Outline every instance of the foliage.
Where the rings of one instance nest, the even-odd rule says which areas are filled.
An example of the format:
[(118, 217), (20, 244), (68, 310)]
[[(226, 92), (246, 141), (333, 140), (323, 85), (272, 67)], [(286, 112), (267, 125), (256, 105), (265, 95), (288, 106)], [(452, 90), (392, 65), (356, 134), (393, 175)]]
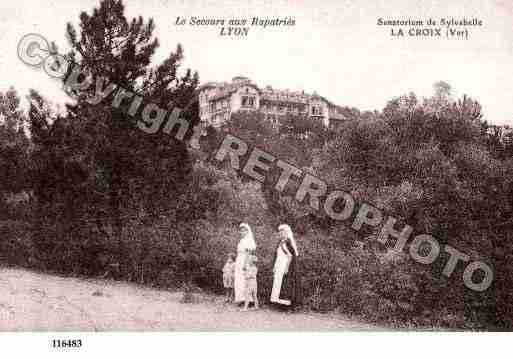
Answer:
[[(488, 260), (492, 266), (503, 273), (510, 271), (511, 266), (505, 262), (506, 253), (511, 253), (510, 238), (505, 229), (511, 228), (512, 202), (511, 161), (505, 161), (487, 146), (486, 128), (479, 103), (466, 96), (460, 99), (452, 99), (449, 85), (442, 83), (435, 85), (435, 96), (420, 101), (413, 93), (393, 99), (381, 113), (354, 113), (357, 118), (323, 134), (324, 142), (316, 143), (307, 137), (303, 143), (296, 141), (304, 126), (292, 130), (293, 124), (285, 119), (279, 131), (273, 131), (260, 119), (249, 114), (238, 115), (226, 126), (229, 131), (248, 143), (272, 154), (326, 181), (330, 187), (349, 190), (358, 201), (371, 201), (404, 223), (412, 225), (417, 233), (432, 233), (442, 244), (448, 243), (471, 255), (474, 260)], [(273, 188), (277, 174), (270, 170), (262, 187), (269, 209), (279, 220), (294, 224), (302, 238), (306, 271), (303, 275), (306, 306), (320, 310), (339, 308), (343, 311), (366, 316), (371, 320), (409, 321), (418, 325), (437, 324), (480, 329), (484, 325), (504, 325), (513, 318), (509, 313), (510, 287), (505, 279), (496, 277), (497, 286), (484, 293), (473, 293), (463, 286), (460, 272), (454, 273), (450, 279), (441, 276), (441, 264), (426, 269), (374, 241), (375, 233), (365, 233), (365, 240), (357, 239), (362, 245), (355, 249), (341, 244), (331, 245), (338, 232), (355, 241), (355, 235), (342, 226), (327, 223), (294, 202), (291, 190), (278, 195)], [(443, 307), (439, 303), (440, 298), (445, 298)], [(297, 189), (297, 180), (291, 187)]]
[[(128, 260), (123, 253), (123, 241), (127, 234), (126, 223), (136, 218), (143, 218), (150, 223), (164, 216), (176, 220), (190, 214), (192, 221), (199, 215), (194, 213), (201, 204), (195, 207), (190, 190), (192, 164), (185, 144), (162, 132), (151, 135), (140, 130), (136, 124), (141, 118), (140, 113), (130, 119), (126, 113), (127, 103), (118, 108), (111, 106), (113, 95), (96, 105), (88, 101), (96, 85), (79, 94), (68, 87), (68, 92), (75, 97), (75, 103), (67, 105), (66, 114), (56, 114), (45, 99), (36, 92), (31, 91), (29, 117), (34, 148), (31, 156), (33, 187), (37, 217), (35, 222), (39, 231), (34, 238), (45, 262), (52, 262), (51, 257), (65, 251), (72, 257), (60, 256), (61, 263), (51, 263), (54, 268), (67, 268), (81, 256), (81, 249), (91, 252), (92, 258), (106, 247), (119, 263)], [(92, 74), (94, 80), (104, 78), (155, 103), (185, 108), (193, 97), (199, 76), (187, 69), (181, 76), (179, 70), (184, 51), (180, 45), (160, 65), (150, 66), (152, 58), (159, 42), (152, 34), (155, 26), (152, 19), (145, 22), (141, 17), (130, 20), (125, 18), (123, 1), (105, 0), (89, 14), (83, 12), (80, 16), (80, 34), (69, 23), (67, 33), (72, 49), (67, 56), (69, 62)], [(195, 118), (195, 105), (183, 112), (185, 118)], [(86, 273), (98, 273), (98, 268), (85, 268)]]
[(27, 193), (23, 192), (27, 187), (27, 174), (29, 145), (29, 140), (25, 133), (25, 116), (20, 107), (20, 99), (16, 91), (11, 88), (5, 93), (0, 93), (0, 172), (3, 176), (0, 186), (0, 218), (14, 218), (24, 215), (17, 210), (17, 203), (24, 200), (28, 197)]

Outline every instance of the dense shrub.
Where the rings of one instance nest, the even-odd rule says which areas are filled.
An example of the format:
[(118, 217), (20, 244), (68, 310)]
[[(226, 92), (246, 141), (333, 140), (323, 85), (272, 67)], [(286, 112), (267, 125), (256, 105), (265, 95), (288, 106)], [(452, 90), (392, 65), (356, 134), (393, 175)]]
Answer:
[(30, 266), (34, 265), (35, 257), (34, 248), (30, 237), (31, 227), (30, 223), (26, 222), (9, 220), (2, 220), (0, 223), (0, 263), (5, 263), (9, 265)]
[[(479, 104), (467, 97), (455, 101), (440, 92), (430, 100), (418, 101), (413, 94), (394, 100), (380, 113), (372, 113), (340, 126), (325, 136), (325, 143), (306, 140), (303, 145), (297, 143), (298, 134), (283, 126), (277, 134), (267, 129), (262, 132), (253, 124), (249, 115), (241, 115), (225, 129), (248, 142), (324, 179), (330, 187), (349, 190), (357, 201), (370, 201), (405, 223), (412, 225), (417, 233), (431, 233), (443, 244), (449, 244), (470, 255), (473, 260), (486, 260), (504, 276), (496, 279), (497, 284), (485, 293), (473, 293), (462, 284), (460, 271), (455, 272), (450, 279), (441, 276), (443, 259), (431, 267), (419, 265), (402, 253), (394, 253), (374, 240), (376, 234), (372, 230), (360, 231), (368, 240), (357, 239), (363, 245), (354, 250), (332, 240), (337, 232), (354, 241), (356, 235), (320, 218), (305, 206), (296, 203), (290, 190), (278, 195), (273, 190), (275, 175), (271, 172), (262, 188), (269, 211), (278, 220), (293, 224), (301, 236), (305, 255), (302, 259), (305, 269), (303, 273), (305, 305), (316, 310), (339, 309), (347, 313), (363, 315), (370, 319), (403, 322), (407, 321), (412, 324), (476, 328), (505, 324), (503, 312), (511, 319), (508, 301), (511, 290), (504, 273), (509, 271), (505, 253), (511, 253), (507, 230), (513, 202), (510, 162), (493, 157), (496, 152), (487, 148)], [(303, 148), (305, 154), (283, 150), (291, 146)], [(501, 222), (507, 227), (494, 228), (492, 224)]]

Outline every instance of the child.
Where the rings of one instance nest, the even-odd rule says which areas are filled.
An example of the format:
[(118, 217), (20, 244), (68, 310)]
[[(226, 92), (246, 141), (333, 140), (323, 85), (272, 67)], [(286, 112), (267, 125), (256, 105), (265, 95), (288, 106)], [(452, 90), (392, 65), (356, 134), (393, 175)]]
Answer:
[(244, 267), (244, 273), (246, 281), (246, 296), (245, 300), (244, 311), (248, 309), (249, 302), (253, 300), (255, 309), (258, 309), (259, 306), (257, 294), (257, 274), (258, 270), (256, 265), (258, 258), (254, 255), (249, 255), (245, 266)]
[(225, 289), (226, 295), (225, 302), (230, 302), (234, 300), (234, 286), (235, 264), (235, 255), (232, 253), (230, 253), (226, 262), (223, 268), (223, 284)]

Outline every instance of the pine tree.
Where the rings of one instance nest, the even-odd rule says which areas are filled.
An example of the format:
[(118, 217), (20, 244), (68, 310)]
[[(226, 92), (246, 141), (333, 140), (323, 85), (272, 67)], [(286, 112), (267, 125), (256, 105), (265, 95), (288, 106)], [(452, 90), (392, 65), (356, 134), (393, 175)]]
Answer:
[[(130, 91), (143, 96), (146, 101), (152, 101), (159, 104), (170, 104), (183, 108), (190, 102), (198, 82), (198, 75), (187, 70), (181, 78), (177, 72), (184, 54), (180, 45), (158, 66), (150, 67), (151, 58), (159, 45), (158, 40), (152, 36), (155, 26), (153, 20), (144, 21), (142, 17), (128, 21), (124, 15), (123, 1), (107, 0), (101, 2), (99, 8), (94, 9), (91, 16), (83, 12), (80, 16), (80, 39), (72, 25), (68, 24), (67, 31), (73, 50), (69, 55), (70, 59), (90, 71), (94, 78), (101, 76)], [(94, 107), (80, 99), (77, 104), (68, 108), (73, 119), (84, 122), (100, 131), (94, 138), (95, 158), (105, 174), (109, 189), (111, 210), (116, 228), (120, 228), (121, 208), (128, 204), (123, 201), (134, 198), (132, 191), (138, 192), (137, 196), (143, 202), (144, 208), (154, 215), (165, 209), (166, 204), (186, 180), (187, 173), (190, 169), (190, 163), (185, 145), (161, 132), (155, 135), (146, 134), (136, 127), (136, 121), (128, 118), (122, 109), (114, 109), (108, 100)]]
[[(68, 113), (64, 116), (51, 113), (45, 100), (35, 92), (31, 93), (30, 122), (35, 141), (38, 145), (34, 161), (39, 163), (36, 177), (39, 181), (38, 198), (57, 211), (67, 211), (67, 221), (74, 222), (75, 227), (94, 222), (101, 233), (108, 234), (111, 226), (114, 239), (120, 240), (125, 219), (141, 216), (150, 220), (165, 215), (179, 218), (180, 202), (187, 193), (185, 189), (192, 168), (186, 144), (161, 131), (150, 135), (138, 128), (137, 123), (141, 118), (140, 110), (135, 116), (127, 115), (128, 100), (118, 108), (111, 106), (116, 90), (98, 104), (90, 103), (96, 85), (94, 84), (80, 93), (67, 88), (68, 93), (75, 96), (75, 102), (66, 106)], [(173, 106), (184, 108), (194, 100), (195, 90), (199, 80), (197, 73), (190, 70), (179, 71), (183, 55), (181, 44), (160, 64), (152, 65), (151, 60), (159, 44), (153, 33), (155, 26), (152, 19), (146, 21), (140, 16), (129, 21), (124, 15), (124, 6), (121, 0), (104, 0), (91, 13), (81, 12), (78, 32), (68, 23), (67, 32), (72, 50), (65, 56), (70, 64), (68, 77), (74, 65), (90, 73), (93, 80), (101, 78), (144, 98), (143, 105), (152, 101), (164, 108)], [(188, 106), (181, 115), (195, 125), (197, 106)], [(79, 173), (72, 177), (70, 171)]]

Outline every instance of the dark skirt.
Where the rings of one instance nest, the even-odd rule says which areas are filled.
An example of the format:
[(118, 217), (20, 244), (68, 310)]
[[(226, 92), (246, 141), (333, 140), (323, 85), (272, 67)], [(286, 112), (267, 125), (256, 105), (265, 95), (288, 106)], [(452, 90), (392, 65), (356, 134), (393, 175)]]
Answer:
[(280, 299), (289, 300), (291, 301), (291, 307), (297, 307), (301, 302), (301, 293), (300, 278), (299, 274), (297, 257), (293, 256), (291, 263), (290, 262), (288, 273), (284, 275), (280, 293)]

